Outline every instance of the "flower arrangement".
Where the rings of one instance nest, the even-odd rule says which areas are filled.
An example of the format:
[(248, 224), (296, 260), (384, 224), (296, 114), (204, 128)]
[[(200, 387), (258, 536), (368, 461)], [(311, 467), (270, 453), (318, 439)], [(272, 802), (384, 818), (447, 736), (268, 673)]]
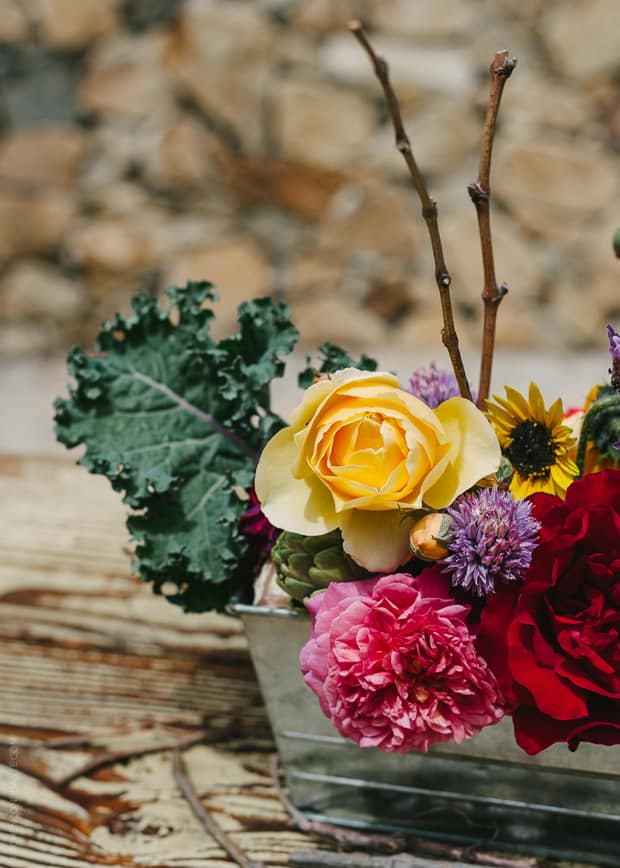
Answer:
[(397, 139), (421, 201), (431, 241), (444, 324), (442, 336), (454, 373), (431, 366), (415, 371), (405, 386), (365, 355), (356, 361), (336, 346), (322, 345), (320, 362), (300, 373), (301, 398), (286, 424), (270, 407), (270, 384), (280, 375), (298, 334), (282, 304), (263, 298), (240, 305), (238, 333), (217, 343), (210, 334), (212, 286), (203, 282), (169, 290), (169, 307), (143, 295), (133, 301), (133, 314), (104, 323), (94, 355), (73, 348), (68, 365), (76, 385), (56, 405), (57, 437), (68, 446), (86, 445), (81, 462), (92, 472), (105, 474), (133, 511), (128, 521), (140, 576), (171, 601), (191, 611), (223, 610), (233, 601), (278, 600), (310, 612), (313, 630), (299, 660), (305, 681), (338, 731), (359, 745), (390, 752), (425, 751), (438, 742), (461, 742), (511, 714), (517, 742), (529, 755), (562, 741), (574, 750), (583, 740), (609, 746), (620, 742), (620, 336), (610, 324), (611, 382), (594, 386), (581, 408), (565, 413), (560, 397), (548, 408), (535, 382), (526, 397), (511, 387), (489, 400), (495, 319), (506, 288), (496, 283), (490, 239), (489, 176), (495, 122), (504, 86), (516, 63), (507, 52), (498, 52), (491, 66), (491, 85), (478, 180), (468, 188), (478, 216), (484, 269), (484, 329), (480, 383), (474, 396), (460, 356), (435, 208), (413, 156), (384, 61), (376, 55), (360, 24), (352, 24), (353, 33), (369, 55), (386, 96)]

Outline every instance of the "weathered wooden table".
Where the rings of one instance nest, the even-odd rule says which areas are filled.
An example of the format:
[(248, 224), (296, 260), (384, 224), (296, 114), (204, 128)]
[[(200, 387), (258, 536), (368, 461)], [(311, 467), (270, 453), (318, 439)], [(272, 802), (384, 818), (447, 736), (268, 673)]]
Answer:
[[(286, 865), (291, 852), (330, 847), (292, 829), (275, 789), (268, 761), (274, 747), (239, 625), (231, 619), (210, 615), (185, 615), (157, 597), (130, 574), (123, 507), (104, 479), (89, 476), (69, 460), (0, 457), (0, 868), (85, 868), (92, 865), (170, 868), (229, 868), (233, 864), (195, 817), (173, 777), (172, 746), (182, 744), (188, 773), (203, 803), (248, 858), (267, 866)], [(457, 864), (420, 859), (420, 866)]]

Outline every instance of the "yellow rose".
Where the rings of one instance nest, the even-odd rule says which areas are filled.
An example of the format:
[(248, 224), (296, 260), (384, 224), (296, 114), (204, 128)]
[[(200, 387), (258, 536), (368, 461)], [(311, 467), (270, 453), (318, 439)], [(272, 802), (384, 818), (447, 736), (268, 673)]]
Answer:
[(410, 559), (409, 534), (411, 523), (403, 512), (425, 505), (437, 510), (445, 507), (480, 478), (494, 472), (499, 467), (500, 449), (494, 430), (474, 404), (462, 398), (452, 398), (433, 410), (400, 387), (397, 378), (389, 373), (345, 369), (308, 387), (299, 406), (292, 413), (290, 426), (277, 433), (266, 446), (257, 465), (255, 487), (265, 515), (274, 526), (305, 535), (319, 535), (340, 527), (346, 552), (369, 571), (390, 571)]

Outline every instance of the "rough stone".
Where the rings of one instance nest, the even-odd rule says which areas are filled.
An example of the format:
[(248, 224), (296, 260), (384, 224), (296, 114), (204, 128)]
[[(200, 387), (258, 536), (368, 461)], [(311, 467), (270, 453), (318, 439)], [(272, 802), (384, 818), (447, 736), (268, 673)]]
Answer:
[(273, 36), (265, 18), (255, 4), (246, 1), (229, 4), (220, 4), (211, 0), (189, 0), (183, 7), (180, 24), (170, 41), (166, 57), (167, 68), (177, 83), (202, 109), (214, 122), (232, 131), (253, 148), (261, 146), (263, 135), (263, 108), (269, 87)]
[(81, 106), (86, 110), (102, 117), (140, 119), (162, 112), (171, 102), (170, 84), (163, 71), (163, 58), (166, 39), (163, 34), (154, 32), (131, 37), (117, 36), (103, 42), (89, 55), (87, 71), (81, 82), (78, 93)]
[(61, 325), (81, 315), (84, 309), (84, 302), (79, 286), (74, 282), (63, 276), (58, 270), (47, 263), (35, 260), (24, 259), (9, 268), (0, 280), (0, 318), (11, 320), (34, 318), (50, 319)]
[(581, 87), (576, 84), (570, 87), (561, 84), (544, 74), (542, 70), (531, 70), (523, 67), (520, 62), (517, 73), (511, 80), (506, 102), (502, 111), (499, 135), (506, 139), (510, 138), (533, 139), (536, 135), (550, 128), (564, 132), (575, 133), (588, 128), (592, 128), (594, 111), (592, 102)]
[(477, 26), (480, 13), (476, 6), (467, 0), (381, 0), (373, 4), (373, 24), (383, 30), (414, 38), (435, 39), (451, 39), (464, 36)]
[(19, 42), (27, 38), (29, 28), (29, 24), (24, 7), (18, 0), (5, 0), (0, 17), (0, 42), (5, 42), (10, 43)]
[(224, 176), (228, 184), (244, 205), (275, 205), (309, 219), (318, 219), (323, 216), (333, 196), (344, 181), (343, 173), (326, 167), (285, 160), (261, 160), (232, 156), (227, 158), (223, 166)]
[(142, 226), (139, 221), (112, 217), (101, 217), (85, 221), (75, 228), (67, 242), (67, 252), (72, 261), (88, 270), (109, 272), (120, 275), (135, 272), (143, 272), (154, 264), (154, 251)]
[(38, 11), (39, 25), (43, 37), (50, 46), (60, 49), (79, 49), (116, 30), (118, 26), (118, 10), (120, 6), (120, 0), (58, 0), (38, 0)]
[[(392, 343), (415, 348), (424, 347), (428, 348), (428, 361), (435, 359), (445, 352), (441, 340), (441, 331), (443, 327), (443, 322), (438, 298), (436, 292), (425, 298), (420, 292), (420, 300), (413, 311), (403, 318), (390, 335)], [(457, 327), (460, 349), (472, 346), (472, 340), (466, 323), (459, 318)]]
[(586, 81), (596, 77), (614, 75), (620, 68), (620, 24), (617, 0), (580, 0), (572, 3), (562, 2), (551, 5), (539, 22), (540, 32), (548, 48), (552, 60), (561, 72), (580, 81)]
[(333, 295), (291, 300), (292, 319), (300, 331), (300, 345), (314, 348), (325, 341), (330, 341), (350, 351), (367, 350), (372, 344), (382, 344), (386, 339), (387, 329), (375, 315)]
[[(561, 335), (563, 344), (568, 348), (582, 348), (586, 346), (598, 346), (601, 350), (601, 381), (605, 376), (608, 364), (605, 324), (609, 321), (605, 309), (591, 304), (589, 286), (578, 283), (568, 277), (554, 285), (550, 300), (553, 306), (553, 328)], [(583, 300), (586, 295), (588, 299), (587, 315), (584, 314), (585, 305)], [(618, 296), (617, 277), (614, 289), (615, 300)]]
[(315, 253), (302, 255), (291, 263), (288, 275), (289, 281), (287, 295), (289, 299), (298, 298), (310, 301), (322, 292), (328, 292), (332, 289), (336, 290), (342, 283), (344, 279), (344, 271), (342, 264), (335, 262), (324, 256), (320, 256)]
[(175, 116), (163, 127), (154, 148), (150, 148), (146, 155), (145, 166), (145, 175), (148, 181), (157, 188), (169, 190), (184, 190), (204, 183), (214, 170), (213, 159), (216, 146), (214, 138), (198, 120), (187, 114)]
[[(471, 172), (475, 171), (471, 156), (476, 153), (482, 134), (482, 126), (467, 102), (461, 99), (438, 97), (416, 111), (404, 113), (404, 126), (411, 141), (416, 160), (424, 175), (444, 175), (466, 161), (472, 164)], [(382, 171), (404, 178), (409, 178), (409, 173), (402, 154), (395, 148), (393, 126), (386, 122), (370, 138), (368, 146), (368, 162)], [(451, 130), (458, 130), (458, 135), (446, 133)]]
[[(372, 41), (377, 53), (389, 59), (390, 77), (395, 90), (401, 99), (409, 100), (425, 94), (445, 93), (453, 96), (469, 94), (476, 84), (476, 69), (471, 57), (465, 49), (454, 47), (433, 47), (425, 45), (412, 46), (410, 42), (392, 37), (378, 35)], [(349, 34), (338, 34), (326, 38), (322, 44), (320, 54), (321, 66), (325, 72), (339, 82), (364, 88), (379, 96), (380, 88), (368, 59), (362, 49)]]
[(215, 246), (200, 245), (182, 249), (170, 260), (162, 282), (164, 286), (185, 284), (189, 280), (210, 280), (214, 285), (221, 299), (215, 308), (217, 318), (212, 331), (218, 338), (236, 331), (237, 307), (242, 301), (268, 294), (271, 289), (271, 273), (269, 265), (260, 249), (250, 237), (239, 236), (228, 239), (223, 239)]
[(374, 125), (373, 108), (361, 96), (339, 87), (322, 82), (290, 79), (279, 80), (274, 93), (274, 133), (282, 157), (307, 163), (311, 165), (322, 165), (332, 169), (352, 167), (362, 156)]
[(589, 142), (575, 140), (570, 145), (551, 142), (498, 144), (494, 168), (494, 190), (509, 211), (515, 214), (526, 228), (548, 238), (564, 238), (573, 233), (578, 225), (601, 213), (618, 198), (618, 176), (616, 164), (598, 148), (593, 147)]
[[(549, 346), (549, 337), (557, 326), (550, 319), (545, 310), (533, 306), (517, 308), (509, 306), (506, 300), (502, 305), (498, 313), (496, 324), (496, 345), (505, 349), (525, 349), (537, 347)], [(478, 341), (481, 341), (482, 328), (480, 324), (477, 334)], [(537, 372), (532, 371), (531, 375), (534, 380)], [(583, 308), (581, 314), (583, 318)]]
[(68, 193), (55, 190), (39, 191), (35, 194), (12, 192), (3, 189), (0, 193), (0, 264), (17, 256), (39, 253), (49, 253), (55, 251), (63, 241), (74, 213), (75, 202)]
[(341, 31), (345, 29), (349, 21), (358, 14), (357, 4), (352, 0), (305, 0), (293, 10), (292, 25), (296, 28), (317, 32)]
[(88, 136), (81, 130), (68, 126), (64, 127), (47, 127), (13, 131), (0, 139), (0, 182), (16, 185), (29, 185), (46, 184), (68, 186), (76, 181), (81, 162), (88, 148)]
[[(520, 310), (524, 307), (534, 307), (541, 293), (544, 277), (544, 265), (540, 258), (536, 241), (526, 238), (515, 221), (493, 208), (491, 221), (496, 277), (499, 283), (505, 282), (509, 288), (509, 294), (502, 304), (501, 310)], [(452, 278), (452, 297), (475, 310), (482, 310), (481, 294), (483, 286), (483, 275), (478, 226), (474, 206), (457, 214), (448, 213), (442, 221), (442, 234), (447, 262)]]
[[(20, 44), (15, 52), (3, 54), (3, 62), (9, 62), (3, 70), (2, 113), (11, 128), (36, 127), (46, 124), (66, 124), (75, 123), (77, 113), (75, 104), (74, 93), (81, 68), (74, 58), (69, 58), (64, 54), (56, 54), (37, 44)], [(10, 70), (11, 58), (15, 63), (15, 70)]]
[(60, 344), (60, 337), (58, 331), (52, 324), (30, 321), (9, 323), (0, 326), (0, 357), (13, 358), (39, 356), (57, 350)]
[(399, 255), (410, 258), (417, 249), (417, 238), (422, 236), (411, 229), (419, 223), (413, 197), (401, 189), (375, 184), (364, 187), (343, 187), (332, 201), (332, 205), (321, 226), (319, 236), (321, 246), (328, 250), (340, 250), (345, 255), (355, 250), (374, 250), (386, 255)]

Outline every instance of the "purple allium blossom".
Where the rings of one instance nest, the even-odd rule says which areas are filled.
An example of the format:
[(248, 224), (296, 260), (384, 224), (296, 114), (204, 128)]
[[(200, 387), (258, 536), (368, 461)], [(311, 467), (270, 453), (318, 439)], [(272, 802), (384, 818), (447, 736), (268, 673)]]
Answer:
[[(428, 405), (431, 409), (435, 409), (440, 404), (450, 398), (459, 396), (460, 392), (454, 373), (439, 368), (433, 360), (428, 367), (423, 366), (415, 370), (410, 380), (409, 391)], [(476, 397), (472, 396), (475, 402)]]
[(537, 545), (540, 523), (531, 515), (532, 503), (522, 500), (516, 501), (512, 493), (493, 487), (461, 495), (447, 511), (453, 521), (452, 534), (448, 556), (441, 562), (443, 568), (450, 576), (452, 584), (481, 596), (492, 593), (497, 581), (508, 582), (521, 580), (529, 568), (533, 552)]
[(620, 359), (620, 336), (610, 324), (608, 324), (607, 329), (609, 340), (609, 350), (611, 354), (613, 360)]

